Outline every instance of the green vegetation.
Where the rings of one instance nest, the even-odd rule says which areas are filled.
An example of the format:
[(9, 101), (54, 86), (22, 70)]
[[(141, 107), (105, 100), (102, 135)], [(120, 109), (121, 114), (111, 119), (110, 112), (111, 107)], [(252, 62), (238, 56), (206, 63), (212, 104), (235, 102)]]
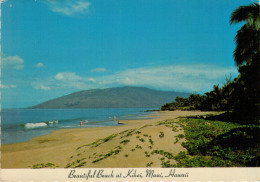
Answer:
[(139, 129), (147, 128), (145, 127), (153, 126), (151, 125), (147, 125), (149, 124), (143, 126)]
[(117, 149), (121, 150), (122, 148), (120, 145), (116, 147)]
[(141, 132), (140, 131), (136, 131), (135, 134), (140, 134)]
[(259, 124), (260, 116), (260, 51), (259, 47), (260, 43), (260, 17), (259, 10), (260, 8), (258, 3), (253, 3), (247, 6), (240, 6), (231, 14), (230, 23), (233, 24), (244, 22), (246, 23), (237, 31), (235, 38), (236, 47), (234, 51), (234, 60), (239, 72), (239, 76), (232, 80), (231, 77), (226, 78), (226, 83), (220, 88), (218, 84), (213, 86), (213, 90), (202, 95), (196, 94), (191, 94), (188, 98), (180, 97), (176, 97), (174, 102), (165, 104), (161, 108), (161, 110), (174, 110), (178, 109), (185, 110), (193, 110), (226, 111), (222, 116), (224, 120), (256, 123)]
[(187, 152), (181, 152), (175, 156), (171, 153), (161, 150), (154, 150), (152, 153), (160, 154), (168, 159), (173, 159), (177, 161), (177, 164), (171, 164), (170, 161), (162, 161), (162, 166), (165, 167), (235, 167), (253, 167), (260, 166), (260, 156), (259, 152), (260, 148), (260, 125), (243, 125), (236, 123), (230, 123), (221, 121), (209, 120), (193, 117), (195, 118), (188, 118), (175, 122), (184, 128), (185, 135), (180, 134), (177, 138), (182, 138), (185, 136), (186, 141), (181, 144), (187, 149)]
[(81, 158), (83, 159), (79, 159), (71, 163), (69, 163), (64, 167), (67, 168), (76, 168), (84, 166), (86, 163), (86, 162), (82, 160), (84, 160), (87, 158)]
[(178, 109), (187, 110), (193, 110), (197, 109), (199, 104), (205, 99), (205, 97), (198, 94), (191, 94), (188, 98), (178, 97), (175, 98), (175, 102), (168, 103), (162, 106), (161, 109), (162, 110), (174, 110)]
[(234, 110), (237, 117), (238, 118), (242, 117), (248, 120), (256, 119), (260, 120), (260, 81), (260, 51), (259, 47), (260, 43), (260, 15), (259, 13), (260, 5), (256, 2), (247, 6), (241, 6), (234, 11), (231, 16), (230, 21), (231, 24), (234, 24), (242, 22), (245, 23), (237, 32), (235, 39), (236, 47), (234, 51), (234, 59), (237, 66), (238, 66), (240, 75), (236, 78), (233, 88), (234, 86), (233, 100)]
[(133, 133), (137, 130), (135, 129), (129, 129), (128, 131), (127, 129), (127, 134), (123, 136), (121, 136), (121, 138), (126, 137), (133, 135)]
[(154, 163), (152, 162), (148, 163), (147, 163), (146, 167), (152, 167), (150, 166)]
[(53, 167), (54, 168), (59, 166), (55, 166), (55, 164), (49, 162), (45, 164), (43, 163), (33, 165), (32, 169), (33, 167), (35, 169), (40, 168), (44, 168)]
[[(260, 5), (256, 2), (246, 6), (240, 6), (231, 14), (230, 23), (234, 24), (243, 22), (244, 23), (238, 31), (235, 40), (236, 46), (233, 54), (235, 63), (238, 69), (239, 75), (232, 80), (231, 75), (226, 81), (221, 88), (219, 85), (214, 85), (212, 91), (207, 92), (202, 95), (196, 94), (191, 94), (188, 98), (180, 97), (176, 97), (174, 102), (168, 103), (162, 106), (160, 110), (174, 110), (178, 109), (185, 110), (197, 110), (220, 111), (225, 111), (221, 114), (212, 116), (206, 116), (194, 118), (191, 117), (177, 122), (184, 131), (186, 141), (181, 144), (187, 149), (187, 152), (182, 152), (175, 156), (167, 152), (160, 150), (153, 151), (153, 152), (167, 157), (168, 161), (162, 161), (162, 167), (214, 167), (219, 166), (223, 167), (232, 166), (244, 167), (251, 166), (260, 166), (260, 156), (259, 152), (260, 146), (260, 62), (260, 15), (259, 13)], [(173, 128), (173, 130), (177, 130), (172, 121), (165, 121), (157, 124)], [(175, 143), (179, 141), (184, 135), (177, 135)], [(176, 160), (178, 164), (171, 164), (170, 159)]]
[(122, 141), (121, 140), (120, 144), (124, 144), (125, 145), (131, 141), (127, 139)]
[(139, 145), (136, 145), (136, 149), (141, 149), (143, 148)]
[(82, 162), (75, 166), (74, 168), (76, 168), (84, 166), (86, 164), (85, 160), (84, 162)]
[(130, 130), (130, 129), (126, 130), (125, 130), (119, 133), (121, 135), (122, 135)]
[(175, 144), (181, 139), (185, 137), (183, 134), (178, 134), (180, 135), (174, 136), (176, 137), (176, 141), (174, 142)]
[(113, 155), (116, 155), (121, 152), (121, 148), (122, 150), (121, 146), (117, 147), (116, 146), (115, 150), (111, 150), (111, 151), (105, 154), (102, 154), (98, 157), (101, 157), (95, 160), (91, 162), (93, 163), (96, 163)]
[(160, 131), (159, 137), (162, 138), (164, 137), (164, 132)]
[(150, 156), (149, 152), (145, 151), (145, 155), (146, 157), (150, 157)]
[(160, 159), (161, 161), (165, 160), (165, 157), (161, 157)]
[(83, 147), (89, 146), (96, 147), (97, 147), (102, 144), (109, 141), (110, 140), (116, 137), (118, 134), (113, 134), (105, 138), (96, 140), (96, 141), (90, 144), (83, 145), (77, 148), (77, 150)]
[(163, 125), (165, 126), (173, 129), (171, 130), (176, 132), (180, 130), (178, 130), (179, 126), (177, 125), (176, 124), (176, 123), (171, 120), (164, 120), (166, 121), (161, 121), (157, 123), (157, 126), (162, 125)]
[(149, 137), (149, 141), (151, 145), (154, 145), (154, 141), (150, 138)]
[(138, 139), (142, 142), (145, 142), (144, 138), (142, 138)]

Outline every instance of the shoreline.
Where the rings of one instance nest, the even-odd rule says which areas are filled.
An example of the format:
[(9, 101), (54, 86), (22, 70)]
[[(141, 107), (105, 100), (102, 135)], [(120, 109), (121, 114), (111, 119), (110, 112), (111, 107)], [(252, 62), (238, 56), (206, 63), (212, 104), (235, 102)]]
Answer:
[[(113, 126), (89, 128), (77, 128), (56, 130), (46, 135), (34, 137), (29, 141), (10, 144), (2, 144), (1, 148), (2, 156), (2, 168), (34, 168), (32, 165), (50, 163), (55, 165), (51, 167), (63, 168), (74, 160), (79, 160), (83, 159), (87, 161), (84, 167), (90, 167), (94, 168), (101, 167), (144, 167), (150, 160), (154, 160), (152, 167), (160, 167), (160, 164), (153, 156), (147, 157), (148, 149), (152, 147), (147, 137), (148, 135), (154, 142), (153, 148), (158, 149), (162, 148), (173, 153), (177, 153), (185, 148), (178, 144), (169, 143), (169, 140), (174, 138), (174, 136), (181, 132), (173, 132), (168, 128), (161, 126), (156, 126), (156, 123), (163, 120), (172, 119), (176, 120), (178, 117), (192, 115), (207, 114), (213, 112), (189, 111), (155, 111), (148, 115), (144, 119), (140, 118), (136, 120), (120, 120), (119, 122), (124, 124), (117, 126)], [(99, 162), (93, 163), (94, 158), (99, 158), (94, 154), (98, 154), (101, 156), (110, 151), (112, 151), (119, 146), (121, 147), (120, 154), (106, 159)], [(113, 138), (109, 142), (103, 143), (96, 147), (83, 147), (82, 151), (76, 150), (81, 146), (86, 146), (86, 144), (90, 144), (102, 139), (109, 137)], [(132, 131), (140, 131), (140, 134), (133, 133), (129, 136), (123, 138), (124, 136), (119, 137), (119, 134), (125, 131)], [(164, 138), (159, 138), (157, 134), (163, 132), (165, 136)], [(134, 148), (138, 145), (143, 148), (138, 150)], [(139, 155), (140, 151), (147, 154), (143, 156)], [(129, 144), (122, 144), (123, 140), (129, 142)], [(139, 141), (142, 137), (144, 141)], [(150, 116), (153, 118), (145, 119)]]
[[(91, 127), (84, 127), (84, 123), (82, 128), (79, 124), (77, 128), (74, 127), (70, 128), (61, 128), (49, 131), (49, 133), (36, 136), (31, 137), (31, 139), (30, 140), (17, 142), (11, 143), (1, 143), (2, 147), (4, 145), (18, 144), (32, 141), (34, 138), (46, 136), (53, 133), (54, 132), (61, 130), (70, 130), (79, 129), (96, 128), (101, 128), (112, 127), (116, 127), (120, 126), (125, 125), (124, 121), (139, 120), (149, 119), (153, 119), (152, 117), (148, 117), (154, 115), (152, 112), (154, 112), (155, 113), (161, 111), (159, 110), (144, 110), (146, 111), (141, 111), (145, 113), (148, 112), (148, 114), (139, 116), (133, 119), (125, 119), (115, 121), (118, 122), (118, 125), (103, 125), (99, 126), (97, 125), (93, 126), (92, 127), (93, 123), (98, 123), (107, 121), (111, 121), (110, 120), (106, 120), (90, 122), (88, 125)], [(130, 117), (136, 115), (129, 115)], [(21, 109), (20, 108), (17, 108), (17, 109)], [(24, 109), (25, 108), (21, 108), (22, 109)], [(43, 122), (45, 121), (40, 121)]]

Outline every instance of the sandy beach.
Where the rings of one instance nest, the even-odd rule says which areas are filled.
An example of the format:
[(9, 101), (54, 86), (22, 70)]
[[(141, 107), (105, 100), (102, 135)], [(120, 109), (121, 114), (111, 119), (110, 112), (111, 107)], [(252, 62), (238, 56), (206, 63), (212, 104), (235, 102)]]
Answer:
[(119, 168), (130, 167), (161, 167), (161, 161), (158, 155), (151, 155), (152, 150), (162, 150), (177, 154), (181, 151), (186, 151), (181, 145), (181, 142), (175, 143), (175, 136), (182, 133), (182, 130), (174, 131), (170, 128), (163, 125), (158, 125), (158, 122), (169, 120), (178, 120), (178, 117), (192, 115), (207, 114), (210, 112), (192, 111), (158, 111), (153, 112), (149, 115), (150, 119), (129, 120), (119, 121), (124, 125), (109, 127), (88, 128), (68, 129), (57, 130), (47, 135), (36, 137), (30, 141), (13, 144), (5, 144), (1, 146), (1, 168), (33, 168), (34, 165), (51, 163), (51, 167), (59, 168), (70, 167), (74, 167), (97, 168), (101, 167), (108, 168), (115, 167)]

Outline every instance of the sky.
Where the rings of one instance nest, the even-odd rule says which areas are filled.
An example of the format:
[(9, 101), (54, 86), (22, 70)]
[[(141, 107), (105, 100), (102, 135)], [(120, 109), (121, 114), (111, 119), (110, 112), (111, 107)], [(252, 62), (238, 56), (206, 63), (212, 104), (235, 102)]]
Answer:
[(242, 5), (248, 5), (254, 1), (251, 0), (163, 0), (40, 0), (2, 0), (1, 7), (1, 108), (17, 108), (31, 106), (58, 97), (83, 90), (127, 86), (140, 86), (159, 90), (203, 93), (211, 90), (214, 84), (224, 84), (226, 76), (236, 77), (238, 73), (232, 55), (235, 46), (233, 38), (241, 25), (230, 25), (229, 20), (232, 11)]

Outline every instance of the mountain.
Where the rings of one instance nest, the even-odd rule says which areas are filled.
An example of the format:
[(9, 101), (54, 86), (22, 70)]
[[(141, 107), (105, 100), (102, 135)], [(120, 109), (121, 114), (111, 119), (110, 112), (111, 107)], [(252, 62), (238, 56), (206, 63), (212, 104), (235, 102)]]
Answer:
[(129, 108), (146, 107), (150, 108), (159, 107), (164, 104), (168, 102), (172, 102), (176, 96), (184, 97), (188, 97), (190, 94), (182, 92), (166, 91), (160, 91), (142, 87), (116, 87), (118, 88), (97, 89), (81, 91), (77, 92), (64, 96), (44, 102), (40, 104), (28, 108), (34, 109), (53, 108), (97, 108)]

